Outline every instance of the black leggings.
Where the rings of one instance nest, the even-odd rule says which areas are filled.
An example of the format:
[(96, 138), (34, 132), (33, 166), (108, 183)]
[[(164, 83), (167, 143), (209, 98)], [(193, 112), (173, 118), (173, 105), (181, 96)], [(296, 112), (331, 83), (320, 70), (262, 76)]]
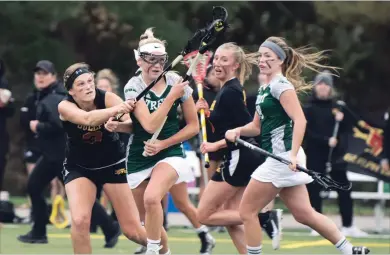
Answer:
[(8, 138), (0, 135), (0, 174), (0, 190), (1, 192), (3, 187), (3, 183), (5, 172), (6, 162), (6, 158), (8, 151)]
[[(338, 194), (338, 200), (339, 210), (341, 215), (343, 227), (348, 227), (352, 226), (353, 216), (353, 201), (351, 197), (351, 191), (345, 191), (337, 190)], [(308, 190), (311, 204), (316, 211), (322, 213), (322, 205), (323, 199), (320, 195), (322, 188), (320, 185), (315, 182), (312, 182), (307, 185)], [(315, 158), (317, 159), (309, 159), (309, 154), (308, 156), (307, 167), (318, 172), (325, 173), (325, 166), (326, 160)], [(330, 177), (336, 181), (341, 182), (348, 182), (346, 171), (344, 166), (340, 168), (334, 168), (330, 173)]]
[[(32, 206), (32, 214), (33, 224), (32, 233), (37, 236), (46, 236), (46, 225), (48, 222), (48, 211), (44, 196), (43, 195), (45, 189), (56, 176), (63, 182), (63, 180), (61, 172), (63, 168), (63, 161), (50, 161), (43, 156), (41, 156), (38, 160), (34, 169), (29, 177), (27, 186), (29, 197), (30, 195)], [(112, 235), (116, 230), (114, 223), (111, 217), (109, 217), (105, 210), (100, 204), (95, 201), (95, 203), (92, 209), (92, 219), (100, 225), (105, 235)]]

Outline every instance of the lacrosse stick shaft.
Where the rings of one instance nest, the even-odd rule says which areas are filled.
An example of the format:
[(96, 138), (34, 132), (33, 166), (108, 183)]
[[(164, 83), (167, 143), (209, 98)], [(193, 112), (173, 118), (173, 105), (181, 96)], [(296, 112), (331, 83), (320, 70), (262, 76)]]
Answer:
[[(250, 149), (258, 152), (266, 156), (273, 158), (278, 161), (287, 165), (291, 164), (291, 162), (290, 161), (286, 159), (273, 154), (269, 152), (251, 144), (239, 138), (237, 138), (236, 143), (240, 144)], [(312, 171), (305, 168), (301, 166), (297, 165), (296, 168), (300, 171), (304, 172), (310, 175), (313, 175)]]
[[(202, 140), (203, 142), (207, 142), (207, 138), (205, 114), (204, 109), (201, 109), (200, 112), (201, 122)], [(203, 86), (200, 82), (199, 84), (198, 82), (197, 87), (199, 99), (203, 99)], [(210, 164), (209, 155), (208, 153), (205, 153), (204, 158), (205, 162), (205, 167), (208, 168), (209, 168)]]
[[(332, 169), (332, 165), (331, 160), (334, 149), (334, 147), (330, 147), (328, 155), (328, 159), (326, 163), (326, 170), (328, 174)], [(337, 138), (340, 123), (341, 122), (336, 120), (333, 130), (332, 138)]]
[[(151, 139), (150, 138), (150, 143), (154, 144), (158, 137), (162, 129), (165, 124), (166, 121), (168, 117), (165, 117), (165, 118), (162, 124), (161, 125), (156, 131), (153, 135)], [(143, 154), (141, 154), (145, 157), (147, 157), (148, 156), (146, 152), (147, 151), (143, 151)]]

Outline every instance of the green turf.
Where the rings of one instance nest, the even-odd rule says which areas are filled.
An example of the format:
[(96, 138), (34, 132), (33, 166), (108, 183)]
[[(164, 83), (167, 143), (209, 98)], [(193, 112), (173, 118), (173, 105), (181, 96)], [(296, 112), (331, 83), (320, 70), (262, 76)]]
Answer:
[[(374, 216), (374, 211), (373, 209), (374, 205), (371, 201), (367, 201), (356, 200), (354, 203), (354, 215), (359, 216)], [(339, 214), (339, 208), (337, 204), (337, 200), (330, 200), (324, 199), (323, 210), (325, 214), (330, 215)], [(15, 196), (10, 197), (10, 201), (17, 207), (27, 203), (27, 197)], [(278, 197), (275, 201), (275, 208), (283, 209), (285, 213), (288, 213), (288, 210), (285, 205), (281, 202)], [(385, 215), (390, 215), (390, 206), (386, 206), (384, 211)], [(65, 198), (65, 208), (68, 208), (67, 200)], [(50, 203), (50, 199), (47, 199), (47, 202)]]
[[(62, 230), (55, 229), (51, 226), (48, 227), (49, 239), (49, 244), (24, 244), (17, 241), (16, 238), (19, 234), (25, 234), (29, 229), (29, 225), (4, 225), (0, 232), (0, 253), (5, 254), (71, 254), (72, 250), (71, 241), (68, 229)], [(307, 231), (303, 233), (289, 232), (284, 232), (281, 249), (277, 251), (272, 250), (270, 241), (266, 236), (263, 246), (263, 252), (266, 254), (339, 254), (339, 252), (328, 242), (319, 237), (310, 237)], [(171, 228), (168, 233), (170, 240), (170, 248), (174, 254), (198, 254), (200, 245), (197, 236), (191, 229), (177, 228)], [(104, 239), (101, 234), (93, 234), (91, 238), (94, 254), (132, 254), (137, 245), (121, 236), (120, 240), (114, 249), (103, 249)], [(379, 236), (374, 238), (360, 239), (350, 239), (355, 245), (365, 245), (371, 248), (371, 254), (390, 254), (390, 248), (389, 240)], [(217, 244), (214, 250), (213, 254), (237, 254), (237, 253), (229, 237), (226, 233), (216, 233), (212, 233), (217, 240)]]

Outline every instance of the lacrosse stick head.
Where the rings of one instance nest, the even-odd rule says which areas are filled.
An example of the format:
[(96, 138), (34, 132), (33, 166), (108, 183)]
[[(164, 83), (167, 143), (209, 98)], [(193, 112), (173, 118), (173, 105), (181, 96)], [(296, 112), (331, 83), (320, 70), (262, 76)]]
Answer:
[(343, 183), (338, 182), (322, 174), (318, 173), (313, 173), (315, 174), (311, 175), (315, 181), (323, 187), (325, 191), (338, 190), (342, 190), (347, 191), (351, 189), (352, 188), (352, 184), (351, 182)]
[[(191, 75), (196, 83), (203, 83), (207, 73), (207, 68), (209, 64), (212, 57), (212, 52), (208, 51), (205, 52), (205, 53), (201, 55)], [(197, 50), (196, 50), (184, 56), (183, 61), (184, 65), (188, 67), (188, 69), (195, 59), (195, 58), (199, 51)]]

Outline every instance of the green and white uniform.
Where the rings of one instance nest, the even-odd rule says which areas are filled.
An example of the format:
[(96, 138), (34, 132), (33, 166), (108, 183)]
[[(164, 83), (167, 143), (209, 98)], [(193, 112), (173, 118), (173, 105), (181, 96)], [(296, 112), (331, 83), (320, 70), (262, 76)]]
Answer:
[[(185, 153), (182, 144), (176, 144), (164, 150), (153, 156), (144, 157), (142, 154), (144, 150), (144, 141), (149, 140), (152, 136), (142, 126), (134, 114), (130, 114), (133, 124), (133, 133), (130, 138), (128, 145), (127, 162), (128, 182), (131, 188), (135, 188), (143, 181), (149, 178), (154, 167), (160, 162), (165, 162), (171, 165), (177, 172), (179, 177), (177, 183), (185, 181), (187, 182), (192, 181), (194, 177), (191, 169), (185, 160)], [(176, 134), (180, 129), (177, 109), (180, 103), (189, 99), (192, 93), (192, 89), (187, 85), (184, 95), (174, 103), (168, 114), (168, 117), (158, 137), (158, 140), (164, 140)], [(158, 109), (169, 93), (172, 87), (181, 77), (175, 73), (169, 71), (165, 77), (167, 86), (160, 95), (151, 90), (143, 98), (151, 114)], [(126, 100), (135, 99), (147, 86), (143, 80), (141, 74), (130, 79), (124, 88), (124, 92)]]
[[(292, 146), (293, 126), (292, 121), (279, 101), (281, 94), (287, 90), (294, 90), (294, 87), (283, 75), (279, 74), (272, 79), (269, 84), (261, 86), (259, 90), (256, 102), (256, 111), (260, 117), (261, 127), (261, 148), (276, 155), (289, 159)], [(267, 158), (266, 161), (253, 172), (252, 178), (262, 182), (271, 182), (278, 188), (294, 186), (311, 182), (312, 178), (305, 173), (301, 172), (295, 172), (290, 170), (288, 166), (272, 158)], [(298, 164), (306, 167), (306, 157), (302, 148), (300, 148), (297, 157)]]

